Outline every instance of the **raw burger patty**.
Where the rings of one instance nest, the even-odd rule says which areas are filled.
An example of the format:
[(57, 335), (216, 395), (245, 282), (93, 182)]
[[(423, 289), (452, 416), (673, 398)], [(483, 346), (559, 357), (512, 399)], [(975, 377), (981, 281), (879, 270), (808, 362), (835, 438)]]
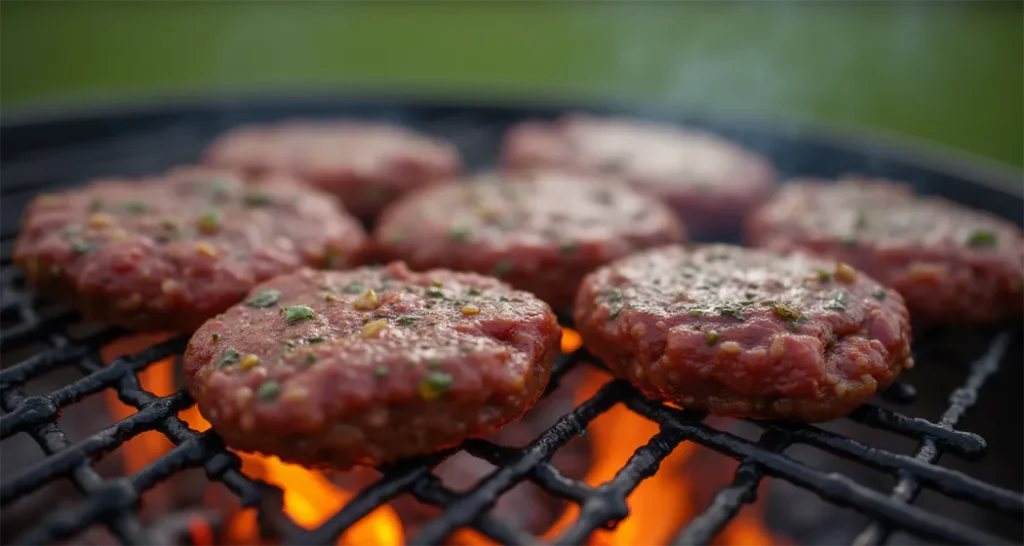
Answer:
[(403, 259), (414, 269), (437, 267), (480, 272), (502, 278), (518, 288), (532, 292), (556, 308), (571, 305), (577, 287), (584, 275), (598, 266), (642, 248), (683, 241), (683, 227), (666, 206), (625, 186), (612, 183), (593, 176), (551, 171), (527, 173), (481, 175), (462, 184), (439, 186), (419, 192), (386, 209), (374, 234), (376, 252), (385, 259)]
[(681, 215), (691, 235), (697, 237), (718, 235), (739, 228), (746, 211), (760, 202), (773, 190), (775, 171), (767, 160), (730, 142), (711, 134), (635, 120), (572, 115), (550, 122), (532, 121), (523, 123), (510, 130), (504, 142), (503, 163), (508, 168), (558, 167), (583, 172), (610, 175), (623, 179), (645, 192), (665, 200)]
[(447, 142), (392, 125), (347, 121), (320, 122), (292, 121), (275, 125), (242, 127), (220, 137), (206, 151), (206, 161), (211, 164), (243, 169), (251, 173), (260, 173), (274, 170), (292, 173), (314, 185), (339, 197), (347, 208), (360, 218), (371, 219), (383, 206), (409, 191), (429, 183), (448, 182), (459, 174), (461, 167), (458, 151)]
[(574, 319), (587, 347), (623, 379), (628, 379), (647, 396), (691, 407), (704, 408), (716, 415), (822, 421), (845, 415), (911, 365), (908, 314), (901, 297), (848, 265), (800, 254), (783, 255), (722, 245), (692, 248), (668, 247), (639, 253), (599, 269), (586, 278), (577, 297)]
[(257, 283), (304, 266), (344, 267), (359, 262), (367, 238), (360, 225), (330, 196), (304, 186), (289, 178), (275, 176), (244, 180), (229, 171), (188, 167), (175, 169), (162, 176), (138, 180), (97, 180), (82, 189), (37, 197), (27, 208), (13, 260), (27, 269), (29, 282), (45, 293), (78, 307), (87, 317), (138, 331), (190, 331), (237, 302)]
[(454, 446), (466, 438), (483, 436), (518, 418), (538, 400), (548, 382), (553, 360), (558, 355), (561, 331), (551, 308), (528, 293), (513, 290), (494, 278), (442, 270), (413, 273), (401, 262), (382, 268), (367, 267), (341, 272), (305, 270), (275, 279), (253, 289), (246, 302), (205, 323), (192, 338), (184, 356), (184, 371), (190, 392), (217, 432), (234, 448), (274, 455), (299, 464), (345, 469), (355, 464), (378, 464)]
[(847, 262), (901, 292), (916, 323), (986, 323), (1021, 315), (1024, 305), (1024, 238), (1020, 227), (986, 212), (973, 210), (941, 198), (914, 195), (907, 185), (888, 181), (849, 178), (833, 183), (821, 180), (801, 180), (785, 185), (774, 198), (749, 219), (746, 238), (754, 245), (783, 250), (800, 249)]

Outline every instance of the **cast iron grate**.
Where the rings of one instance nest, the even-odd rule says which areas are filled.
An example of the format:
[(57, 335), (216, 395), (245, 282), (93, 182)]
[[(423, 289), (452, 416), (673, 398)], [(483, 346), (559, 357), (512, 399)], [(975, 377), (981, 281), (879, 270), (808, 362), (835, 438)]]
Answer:
[[(788, 481), (827, 500), (868, 515), (871, 521), (855, 540), (855, 544), (883, 544), (892, 531), (902, 530), (932, 541), (948, 543), (999, 544), (1006, 540), (911, 505), (923, 487), (1018, 519), (1024, 519), (1024, 495), (936, 465), (943, 452), (974, 460), (984, 454), (984, 439), (954, 427), (978, 397), (980, 388), (998, 371), (1018, 333), (1012, 329), (996, 333), (966, 371), (966, 380), (950, 395), (948, 410), (935, 422), (909, 417), (871, 404), (860, 407), (848, 419), (920, 442), (913, 457), (878, 449), (816, 426), (768, 422), (755, 423), (764, 430), (756, 443), (706, 423), (703, 412), (677, 409), (647, 400), (622, 381), (609, 381), (591, 398), (562, 417), (525, 448), (512, 448), (474, 439), (450, 451), (380, 469), (383, 477), (357, 494), (345, 507), (315, 530), (302, 529), (283, 513), (274, 487), (244, 475), (239, 461), (211, 430), (199, 434), (176, 416), (193, 403), (185, 390), (160, 398), (142, 389), (136, 374), (152, 363), (183, 351), (187, 337), (172, 339), (103, 366), (99, 348), (125, 334), (109, 327), (76, 339), (67, 330), (79, 317), (68, 309), (43, 308), (10, 261), (17, 217), (26, 200), (42, 188), (72, 184), (92, 176), (156, 171), (191, 159), (220, 126), (179, 120), (171, 124), (101, 140), (92, 139), (4, 160), (2, 181), (4, 225), (0, 238), (0, 313), (5, 325), (0, 335), (0, 349), (5, 353), (41, 342), (47, 347), (17, 362), (4, 362), (0, 377), (0, 440), (27, 433), (42, 449), (47, 457), (0, 483), (0, 505), (5, 505), (55, 480), (68, 477), (86, 498), (73, 508), (52, 512), (15, 540), (20, 544), (48, 544), (70, 538), (96, 524), (103, 524), (124, 544), (147, 544), (150, 539), (136, 515), (142, 492), (188, 468), (200, 468), (240, 497), (244, 506), (258, 508), (262, 517), (273, 519), (286, 544), (331, 544), (346, 529), (380, 505), (406, 492), (443, 511), (409, 540), (416, 544), (442, 543), (456, 528), (471, 527), (501, 544), (534, 544), (542, 539), (486, 514), (501, 493), (526, 480), (580, 506), (579, 518), (554, 541), (559, 544), (579, 544), (594, 530), (628, 516), (625, 498), (683, 441), (695, 442), (740, 461), (731, 484), (717, 492), (712, 503), (683, 527), (676, 543), (707, 543), (747, 504), (755, 500), (757, 486), (765, 475)], [(639, 449), (609, 482), (595, 487), (564, 477), (549, 461), (556, 450), (586, 429), (589, 422), (618, 403), (659, 424), (661, 430)], [(105, 389), (115, 389), (120, 400), (138, 412), (72, 445), (58, 424), (61, 409)], [(446, 111), (429, 120), (429, 128), (458, 142), (474, 166), (486, 165), (503, 126), (524, 112), (488, 125), (470, 111), (455, 116)], [(159, 431), (176, 446), (134, 475), (103, 480), (91, 464), (131, 438), (148, 431)], [(821, 472), (785, 454), (794, 443), (810, 445), (899, 478), (889, 497), (839, 474)], [(458, 448), (497, 466), (466, 493), (457, 494), (443, 486), (431, 469)], [(58, 367), (76, 367), (84, 377), (43, 396), (25, 395), (25, 383)], [(584, 348), (558, 361), (553, 383), (575, 366), (596, 365)], [(907, 400), (914, 396), (911, 388), (898, 384), (889, 394)]]

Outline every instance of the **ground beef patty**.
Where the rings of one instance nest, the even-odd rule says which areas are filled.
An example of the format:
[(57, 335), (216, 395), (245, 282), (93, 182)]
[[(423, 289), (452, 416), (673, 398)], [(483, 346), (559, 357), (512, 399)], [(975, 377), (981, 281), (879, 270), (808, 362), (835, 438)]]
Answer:
[(550, 171), (532, 173), (481, 175), (462, 184), (435, 187), (417, 193), (385, 210), (374, 234), (374, 243), (377, 253), (387, 259), (403, 259), (416, 270), (437, 267), (480, 272), (502, 278), (518, 288), (532, 292), (556, 308), (571, 305), (577, 287), (584, 275), (598, 266), (637, 250), (683, 240), (683, 228), (666, 206), (625, 186), (608, 182), (594, 176)]
[(847, 414), (879, 388), (891, 382), (903, 368), (911, 368), (909, 315), (900, 296), (847, 265), (801, 254), (782, 255), (721, 244), (694, 248), (668, 247), (639, 253), (599, 269), (586, 278), (577, 297), (574, 319), (587, 347), (619, 376), (635, 384), (644, 394), (686, 406), (704, 408), (717, 415), (823, 421)]
[(665, 200), (681, 215), (692, 237), (716, 236), (739, 227), (745, 212), (763, 200), (773, 188), (775, 175), (773, 167), (767, 160), (728, 141), (707, 133), (633, 120), (572, 115), (552, 122), (529, 121), (514, 127), (506, 136), (503, 153), (503, 164), (512, 169), (546, 166), (621, 177), (646, 192)]
[(915, 322), (931, 323), (952, 322), (984, 323), (1020, 315), (1024, 309), (1024, 238), (1020, 227), (991, 214), (970, 209), (945, 199), (914, 195), (907, 185), (888, 181), (848, 178), (832, 183), (821, 180), (800, 180), (787, 185), (748, 220), (747, 237), (752, 244), (781, 250), (802, 249), (847, 262), (900, 292), (905, 299)]
[(351, 212), (363, 219), (370, 219), (385, 205), (407, 192), (429, 183), (447, 182), (459, 175), (461, 164), (457, 150), (450, 143), (401, 127), (383, 124), (349, 121), (318, 122), (292, 121), (275, 125), (242, 127), (220, 137), (206, 151), (206, 161), (211, 164), (243, 169), (250, 173), (260, 173), (275, 170), (289, 172), (339, 197)]
[(27, 209), (15, 251), (14, 261), (27, 269), (29, 282), (45, 292), (80, 308), (87, 317), (138, 331), (190, 331), (241, 299), (254, 284), (305, 265), (342, 267), (359, 262), (367, 238), (360, 225), (329, 195), (307, 188), (292, 179), (276, 176), (244, 180), (229, 171), (188, 167), (175, 169), (162, 176), (138, 180), (97, 180), (82, 189), (38, 197)]
[(204, 415), (230, 446), (247, 451), (257, 451), (302, 464), (343, 469), (355, 464), (379, 464), (452, 446), (469, 437), (484, 436), (520, 416), (538, 400), (548, 382), (553, 359), (558, 355), (561, 330), (550, 307), (526, 292), (515, 291), (494, 278), (442, 270), (413, 273), (401, 262), (382, 268), (367, 267), (341, 272), (305, 270), (277, 278), (252, 290), (246, 302), (207, 322), (191, 339), (183, 361), (188, 387)]

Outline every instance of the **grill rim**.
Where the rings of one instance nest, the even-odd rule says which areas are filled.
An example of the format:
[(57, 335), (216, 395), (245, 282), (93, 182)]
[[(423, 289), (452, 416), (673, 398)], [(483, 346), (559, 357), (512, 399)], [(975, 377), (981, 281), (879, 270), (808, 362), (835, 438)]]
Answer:
[(530, 111), (550, 115), (580, 110), (666, 119), (702, 121), (741, 125), (768, 131), (796, 134), (849, 151), (855, 150), (874, 154), (924, 169), (947, 173), (1024, 199), (1024, 169), (998, 160), (936, 142), (877, 127), (847, 123), (824, 123), (792, 118), (779, 118), (745, 112), (741, 114), (693, 106), (680, 106), (664, 102), (631, 100), (619, 97), (593, 96), (580, 100), (534, 95), (524, 98), (491, 93), (487, 95), (431, 94), (419, 92), (397, 92), (392, 89), (358, 89), (344, 87), (331, 91), (276, 90), (267, 92), (239, 90), (215, 93), (190, 93), (160, 97), (101, 100), (89, 103), (73, 102), (23, 106), (4, 112), (0, 124), (0, 130), (6, 131), (62, 124), (126, 121), (133, 117), (182, 116), (191, 111), (221, 112), (235, 109), (248, 112), (270, 108), (281, 108), (300, 103), (315, 107), (335, 104), (398, 105), (403, 108), (460, 110), (477, 108), (513, 111)]
[[(177, 443), (186, 444), (188, 446), (179, 446), (173, 451), (178, 465), (191, 461), (205, 467), (210, 478), (218, 477), (224, 481), (234, 480), (234, 489), (242, 497), (246, 504), (252, 506), (260, 503), (259, 488), (260, 482), (243, 476), (239, 470), (235, 469), (231, 472), (231, 456), (223, 452), (222, 447), (217, 437), (208, 432), (201, 433), (188, 429), (174, 416), (176, 412), (167, 413), (167, 408), (172, 408), (172, 405), (181, 404), (181, 390), (167, 397), (157, 398), (141, 390), (138, 386), (134, 373), (143, 368), (147, 364), (139, 361), (137, 354), (131, 358), (122, 360), (121, 364), (117, 365), (121, 371), (116, 377), (106, 382), (108, 388), (116, 388), (123, 393), (127, 390), (131, 391), (137, 399), (137, 406), (147, 408), (147, 415), (136, 420), (143, 421), (154, 429), (158, 429)], [(492, 101), (474, 105), (465, 103), (455, 104), (447, 102), (412, 101), (401, 101), (395, 102), (390, 99), (377, 97), (372, 99), (364, 99), (369, 103), (382, 107), (402, 110), (411, 109), (449, 109), (455, 112), (472, 114), (472, 109), (476, 108), (487, 109), (493, 116), (497, 113), (504, 112), (506, 116), (520, 119), (543, 111), (552, 114), (562, 113), (568, 110), (591, 110), (601, 114), (602, 108), (589, 108), (581, 103), (574, 104), (573, 109), (566, 109), (554, 106), (550, 103), (523, 107), (521, 103), (516, 106), (496, 106)], [(114, 507), (123, 506), (131, 500), (133, 496), (139, 495), (137, 485), (152, 484), (153, 479), (160, 474), (167, 471), (153, 468), (156, 463), (136, 474), (119, 480), (108, 481), (98, 490), (99, 494), (114, 503)], [(326, 540), (332, 533), (331, 529), (339, 530), (338, 517), (348, 510), (342, 510), (320, 528), (309, 532), (292, 527), (286, 530), (286, 540), (291, 539), (290, 543), (303, 544), (310, 540)], [(468, 522), (474, 527), (488, 535), (496, 533), (507, 536), (512, 543), (525, 544), (532, 544), (537, 543), (536, 539), (532, 540), (519, 531), (510, 531), (504, 526), (498, 526), (492, 521), (482, 520), (478, 518), (474, 518)], [(707, 433), (720, 435), (729, 433), (701, 423), (701, 419), (696, 419), (696, 414), (687, 414), (695, 417), (682, 420), (691, 426), (689, 435), (680, 433), (666, 434), (661, 439), (665, 442), (672, 442), (677, 443), (689, 439), (693, 439), (692, 434)], [(452, 493), (425, 485), (412, 492), (418, 497), (432, 504), (445, 504), (453, 500)], [(382, 488), (387, 490), (389, 485), (400, 476), (414, 474), (423, 468), (418, 463), (403, 470), (401, 466), (388, 470)], [(633, 397), (618, 396), (613, 403), (625, 402), (635, 411), (657, 412), (657, 408), (651, 410), (650, 406), (657, 406), (652, 403), (646, 403), (634, 393)], [(334, 96), (322, 98), (319, 108), (327, 106), (342, 104), (350, 108), (354, 105), (349, 98)], [(58, 517), (50, 521), (55, 525), (49, 530), (64, 528), (69, 530), (72, 523), (67, 517), (63, 518)], [(83, 369), (89, 374), (94, 374), (100, 371), (96, 363), (87, 364), (81, 359), (77, 359), (78, 366)], [(58, 333), (60, 325), (53, 325), (36, 323), (31, 325), (28, 334), (32, 335), (32, 330), (45, 329), (52, 338), (53, 333), (51, 326), (56, 326)], [(290, 99), (276, 98), (263, 106), (273, 107), (275, 103), (277, 108), (286, 110)], [(262, 108), (251, 103), (239, 101), (233, 103), (231, 108), (247, 111), (254, 108)], [(914, 169), (932, 169), (951, 174), (948, 170), (905, 160)], [(0, 331), (0, 346), (7, 344), (19, 345), (19, 339), (12, 340), (3, 334), (10, 332)], [(809, 135), (802, 124), (798, 128), (791, 127), (787, 129), (793, 131), (802, 138), (815, 138)], [(577, 521), (585, 527), (590, 527), (591, 531), (586, 531), (584, 536), (588, 535), (599, 526), (593, 518), (589, 521)], [(94, 503), (87, 502), (92, 498), (87, 497), (86, 501), (82, 507), (84, 514), (97, 509)], [(968, 176), (958, 176), (967, 181), (961, 185), (980, 184), (981, 180), (977, 178)], [(150, 116), (161, 116), (172, 119), (180, 113), (170, 113), (150, 112)], [(671, 120), (690, 120), (683, 114), (676, 113), (665, 117)], [(891, 160), (894, 156), (892, 149), (879, 152), (872, 152)], [(48, 536), (35, 534), (30, 531), (27, 537), (22, 536), (26, 543), (32, 543), (33, 537), (38, 538)], [(744, 487), (749, 478), (743, 478), (744, 473), (737, 471), (734, 475), (735, 479), (742, 480), (740, 486)], [(412, 539), (409, 544), (419, 544), (432, 543), (429, 536), (422, 539)], [(745, 504), (742, 494), (733, 506), (737, 512)], [(864, 154), (866, 146), (852, 146), (849, 150), (859, 154)], [(5, 260), (0, 259), (1, 272), (8, 273), (11, 269)], [(703, 543), (701, 538), (693, 543), (681, 535), (677, 544)], [(56, 120), (51, 123), (67, 123), (86, 122), (90, 120)], [(212, 105), (204, 108), (214, 112), (222, 110), (223, 106)], [(1018, 192), (1008, 197), (1018, 200), (1024, 200), (1024, 194)], [(989, 191), (1007, 194), (996, 186), (987, 185)], [(625, 386), (607, 386), (613, 383), (618, 384), (622, 382), (609, 382), (606, 387), (613, 389), (630, 389)], [(629, 115), (636, 112), (636, 106), (626, 111), (616, 112)], [(68, 392), (68, 385), (57, 390), (65, 392), (65, 396), (74, 394)], [(33, 314), (36, 307), (32, 305), (30, 300), (26, 306)], [(641, 114), (657, 116), (657, 112), (645, 110)], [(195, 460), (197, 450), (208, 455)], [(718, 520), (718, 524), (723, 524), (729, 520), (728, 513), (725, 518)], [(581, 494), (586, 496), (594, 492), (596, 488), (592, 488)], [(779, 128), (767, 129), (761, 128), (767, 132), (779, 132)], [(0, 482), (0, 490), (5, 486), (9, 486), (9, 481)], [(564, 537), (558, 544), (570, 542), (568, 537)], [(171, 457), (168, 453), (161, 461), (170, 461)], [(486, 451), (486, 443), (473, 443), (482, 445), (482, 451)], [(710, 538), (718, 530), (712, 529), (712, 533), (705, 538)], [(813, 493), (820, 494), (820, 489), (811, 489)], [(603, 501), (615, 500), (605, 495)], [(961, 528), (966, 528), (971, 531), (970, 527), (963, 523)], [(108, 123), (117, 123), (110, 120), (99, 120)], [(473, 449), (466, 447), (467, 452), (473, 453)], [(56, 345), (51, 345), (51, 350), (57, 350)], [(117, 516), (126, 512), (118, 510)], [(10, 388), (6, 388), (4, 393), (5, 397)], [(617, 506), (612, 506), (612, 510), (621, 508)], [(604, 109), (615, 109), (605, 105)], [(145, 351), (153, 351), (154, 346)], [(1023, 176), (1014, 179), (1024, 180)], [(18, 291), (19, 294), (25, 294), (25, 291)], [(836, 146), (842, 150), (845, 146)], [(934, 426), (939, 426), (934, 423), (927, 421)], [(775, 453), (769, 450), (763, 453)], [(160, 106), (151, 107), (159, 110)], [(0, 289), (7, 289), (5, 284)], [(67, 364), (64, 366), (74, 366), (74, 364)], [(109, 506), (103, 510), (113, 509)], [(873, 150), (872, 145), (866, 147)], [(922, 511), (914, 507), (914, 511)], [(714, 116), (711, 122), (714, 126)], [(161, 412), (160, 407), (166, 408)], [(641, 462), (637, 464), (651, 464)], [(578, 406), (573, 412), (580, 409)], [(754, 445), (753, 441), (747, 444)], [(0, 371), (0, 376), (5, 375)], [(4, 189), (0, 187), (0, 193)], [(524, 112), (523, 108), (529, 109)], [(715, 519), (711, 518), (713, 524)], [(636, 486), (635, 481), (632, 487)], [(212, 450), (207, 452), (202, 450)]]

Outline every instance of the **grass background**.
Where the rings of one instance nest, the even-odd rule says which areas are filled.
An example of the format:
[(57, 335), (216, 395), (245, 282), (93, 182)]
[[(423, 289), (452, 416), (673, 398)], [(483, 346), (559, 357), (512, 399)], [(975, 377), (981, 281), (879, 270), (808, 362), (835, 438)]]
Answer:
[(733, 113), (880, 127), (953, 146), (1024, 167), (1024, 2), (872, 2), (490, 2), (225, 2), (53, 2), (4, 0), (0, 5), (0, 103), (4, 111), (49, 101), (153, 97), (227, 89), (261, 90), (356, 86), (461, 96), (608, 97), (648, 100)]

